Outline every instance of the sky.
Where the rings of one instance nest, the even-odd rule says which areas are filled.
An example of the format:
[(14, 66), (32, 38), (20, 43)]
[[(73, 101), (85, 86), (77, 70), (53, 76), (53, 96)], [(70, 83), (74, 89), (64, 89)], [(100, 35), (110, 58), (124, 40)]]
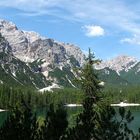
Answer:
[(70, 43), (74, 44), (81, 48), (85, 53), (87, 52), (89, 47), (94, 52), (96, 57), (105, 60), (115, 57), (119, 55), (126, 55), (133, 56), (140, 59), (140, 0), (0, 0), (0, 18), (6, 20), (11, 21), (16, 24), (18, 28), (24, 30), (37, 32), (43, 36), (54, 39), (61, 42)]

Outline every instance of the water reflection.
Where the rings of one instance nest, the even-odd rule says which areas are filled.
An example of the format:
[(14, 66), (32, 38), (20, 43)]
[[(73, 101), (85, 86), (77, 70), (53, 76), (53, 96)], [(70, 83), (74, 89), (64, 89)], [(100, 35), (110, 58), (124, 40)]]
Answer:
[[(138, 128), (140, 128), (140, 107), (125, 107), (126, 111), (130, 110), (132, 114), (133, 117), (134, 115), (134, 120), (129, 124), (130, 128), (135, 132), (138, 132)], [(74, 107), (72, 108), (66, 107), (68, 116), (69, 126), (71, 127), (75, 125), (75, 121), (78, 114), (82, 111), (82, 107)], [(45, 108), (41, 108), (39, 109), (36, 111), (35, 111), (37, 116), (41, 118), (41, 119), (45, 117), (46, 115), (47, 109)], [(8, 112), (0, 112), (0, 126), (2, 126), (2, 125), (6, 119), (9, 114)], [(118, 110), (118, 107), (115, 107), (116, 111)]]
[(7, 111), (3, 111), (5, 112), (0, 112), (0, 128), (2, 126), (4, 122), (7, 118), (9, 114)]

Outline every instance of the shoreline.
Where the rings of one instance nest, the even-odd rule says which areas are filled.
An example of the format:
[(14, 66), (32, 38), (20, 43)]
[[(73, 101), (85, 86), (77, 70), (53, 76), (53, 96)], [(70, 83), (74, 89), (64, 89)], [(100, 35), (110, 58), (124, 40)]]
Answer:
[(136, 103), (127, 103), (121, 102), (118, 104), (111, 104), (111, 106), (116, 106), (125, 107), (136, 106), (140, 106), (140, 104)]
[[(112, 106), (117, 107), (117, 106), (120, 107), (129, 107), (136, 106), (140, 106), (140, 104), (136, 103), (126, 103), (122, 102), (118, 104), (110, 104), (110, 106), (114, 107)], [(63, 106), (70, 107), (82, 107), (82, 104), (66, 104)]]
[(3, 112), (7, 110), (0, 109), (0, 112)]
[(81, 107), (83, 105), (81, 104), (67, 104), (63, 106), (70, 107)]

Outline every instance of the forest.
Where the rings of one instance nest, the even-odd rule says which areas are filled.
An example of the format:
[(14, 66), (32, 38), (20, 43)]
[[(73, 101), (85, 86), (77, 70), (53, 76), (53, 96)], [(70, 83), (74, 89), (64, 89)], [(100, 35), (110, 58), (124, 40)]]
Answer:
[[(18, 88), (12, 88), (8, 86), (4, 85), (1, 85), (0, 88), (0, 108), (7, 109), (9, 109), (14, 108), (18, 101), (20, 104), (22, 97), (26, 102), (28, 98), (31, 98), (31, 106), (33, 109), (47, 106), (51, 103), (57, 104), (61, 102), (64, 104), (81, 104), (83, 99), (84, 99), (84, 94), (82, 90), (78, 88), (71, 88), (57, 89), (53, 91), (55, 92), (44, 91), (46, 92), (42, 93), (32, 89), (25, 89), (20, 87)], [(104, 99), (105, 100), (106, 100), (110, 103), (118, 103), (125, 100), (130, 103), (140, 103), (140, 87), (138, 86), (130, 86), (128, 87), (106, 87), (102, 89), (101, 89), (100, 93)]]
[[(77, 79), (77, 83), (79, 84), (79, 89), (66, 89), (56, 90), (53, 92), (48, 92), (40, 93), (34, 90), (30, 89), (12, 88), (1, 84), (0, 91), (0, 108), (6, 109), (10, 112), (6, 120), (3, 124), (0, 129), (0, 140), (8, 140), (12, 139), (17, 140), (140, 140), (140, 133), (135, 133), (127, 126), (132, 122), (134, 118), (130, 111), (126, 111), (123, 107), (119, 108), (117, 113), (114, 108), (110, 106), (110, 103), (119, 102), (124, 99), (129, 101), (136, 102), (140, 102), (138, 99), (139, 95), (139, 87), (132, 87), (125, 89), (121, 88), (110, 87), (112, 88), (107, 87), (103, 88), (99, 83), (101, 83), (94, 69), (93, 64), (97, 62), (94, 57), (89, 50), (89, 56), (87, 62), (84, 66), (81, 72), (80, 78)], [(82, 109), (76, 116), (75, 125), (69, 128), (69, 122), (67, 117), (68, 113), (64, 105), (68, 103), (82, 103)], [(46, 115), (40, 124), (37, 114), (33, 110), (38, 108), (42, 108), (46, 106)], [(119, 118), (115, 117), (119, 115)]]

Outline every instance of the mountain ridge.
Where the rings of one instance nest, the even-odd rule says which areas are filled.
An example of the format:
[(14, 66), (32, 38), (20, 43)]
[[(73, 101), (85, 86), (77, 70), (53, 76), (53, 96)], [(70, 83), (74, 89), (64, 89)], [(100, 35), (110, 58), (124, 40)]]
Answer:
[(121, 85), (139, 85), (140, 83), (140, 61), (137, 59), (136, 58), (125, 55), (123, 55), (113, 58), (113, 59), (102, 62), (101, 63), (100, 65), (95, 66), (97, 70), (101, 71), (100, 74), (102, 75), (101, 78), (103, 80), (108, 82), (111, 81), (110, 84), (116, 82), (116, 84), (119, 83)]
[[(84, 55), (78, 46), (72, 45), (74, 44), (59, 42), (54, 40), (46, 37), (43, 37), (37, 33), (32, 31), (23, 31), (19, 29), (18, 28), (16, 25), (11, 22), (6, 21), (4, 20), (0, 20), (0, 31), (2, 35), (3, 36), (4, 36), (12, 47), (13, 51), (15, 56), (24, 61), (25, 61), (21, 56), (20, 54), (23, 53), (28, 57), (30, 58), (29, 61), (31, 60), (32, 61), (36, 60), (39, 57), (35, 54), (30, 54), (30, 51), (32, 51), (36, 49), (38, 49), (41, 51), (39, 47), (40, 44), (37, 43), (41, 43), (43, 44), (41, 47), (47, 46), (49, 48), (46, 50), (43, 51), (49, 51), (50, 53), (49, 47), (55, 48), (56, 50), (54, 51), (59, 51), (59, 49), (66, 49), (64, 50), (68, 52), (68, 55), (74, 55), (77, 60), (80, 64), (80, 66), (83, 62), (85, 57)], [(61, 48), (57, 49), (55, 47), (56, 44), (58, 48), (59, 47)], [(80, 53), (80, 55), (82, 56), (78, 57)], [(35, 48), (36, 46), (37, 48)], [(38, 47), (37, 46), (38, 44)], [(76, 50), (78, 51), (75, 51)]]
[(80, 48), (72, 44), (68, 43), (59, 42), (49, 38), (43, 37), (37, 33), (35, 32), (29, 32), (20, 30), (16, 25), (11, 22), (6, 21), (4, 20), (0, 20), (0, 32), (2, 36), (6, 39), (9, 44), (10, 47), (11, 45), (13, 55), (21, 61), (22, 61), (27, 64), (31, 68), (32, 72), (39, 73), (43, 74), (46, 78), (47, 81), (51, 81), (52, 84), (57, 84), (61, 86), (70, 86), (74, 87), (74, 82), (73, 84), (72, 80), (75, 76), (75, 72), (73, 70), (74, 67), (81, 67), (84, 61), (85, 57), (85, 56), (80, 49)]
[(105, 61), (102, 61), (99, 66), (98, 64), (96, 67), (98, 69), (103, 69), (107, 67), (111, 69), (116, 71), (118, 74), (122, 71), (125, 70), (126, 72), (130, 70), (129, 69), (133, 68), (138, 62), (138, 60), (136, 58), (125, 55), (122, 55), (118, 56), (109, 60)]
[[(54, 84), (56, 88), (57, 87), (75, 87), (76, 83), (72, 80), (77, 76), (73, 68), (81, 68), (85, 62), (85, 56), (79, 47), (69, 43), (65, 43), (56, 41), (47, 37), (43, 37), (39, 34), (35, 32), (31, 31), (26, 31), (20, 30), (14, 23), (3, 20), (0, 20), (0, 33), (9, 47), (11, 54), (18, 62), (17, 63), (24, 65), (23, 70), (19, 67), (16, 69), (20, 69), (20, 73), (25, 74), (25, 78), (27, 75), (23, 72), (25, 69), (29, 69), (28, 73), (30, 73), (36, 80), (29, 80), (31, 84), (38, 89), (42, 88), (53, 87)], [(104, 84), (124, 85), (128, 85), (133, 83), (138, 84), (140, 83), (140, 61), (133, 57), (122, 55), (124, 56), (119, 56), (110, 60), (101, 62), (101, 64), (95, 66), (95, 67), (99, 74), (100, 79), (106, 83)], [(0, 47), (0, 51), (4, 53), (4, 44), (3, 47)], [(39, 76), (40, 85), (38, 81), (37, 83), (37, 73)], [(15, 71), (13, 76), (18, 77)], [(44, 81), (44, 85), (42, 82), (40, 81)], [(6, 52), (6, 47), (5, 50)]]

